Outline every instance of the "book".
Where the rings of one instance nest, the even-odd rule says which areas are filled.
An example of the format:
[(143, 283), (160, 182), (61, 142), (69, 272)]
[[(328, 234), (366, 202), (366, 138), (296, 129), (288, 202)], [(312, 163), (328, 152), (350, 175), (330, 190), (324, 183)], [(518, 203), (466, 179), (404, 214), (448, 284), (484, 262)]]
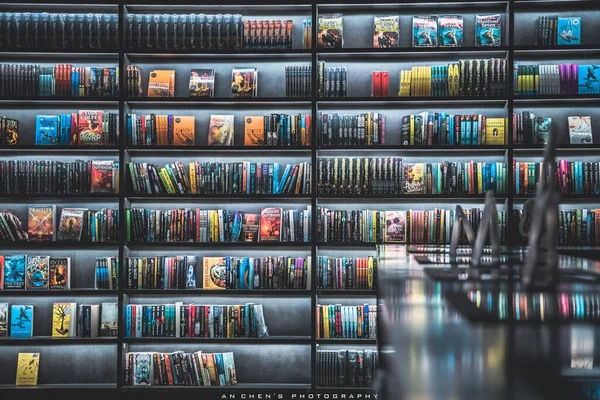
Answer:
[(175, 70), (151, 70), (149, 76), (148, 93), (148, 97), (161, 97), (166, 98), (175, 96)]
[(214, 69), (193, 69), (190, 71), (189, 90), (189, 97), (214, 97), (215, 79), (215, 74)]
[(581, 17), (558, 17), (557, 28), (557, 45), (581, 45)]
[(257, 242), (258, 240), (259, 229), (260, 219), (260, 214), (252, 214), (246, 213), (243, 215), (242, 230), (242, 237), (244, 242)]
[(498, 47), (502, 45), (502, 14), (491, 14), (489, 15), (476, 15), (475, 22), (475, 46), (486, 47)]
[(10, 336), (20, 338), (33, 337), (33, 314), (34, 309), (33, 305), (11, 305), (10, 316), (11, 323), (10, 326)]
[(40, 353), (18, 353), (18, 359), (15, 386), (37, 386), (39, 367), (40, 357)]
[(9, 333), (8, 329), (9, 305), (8, 303), (0, 303), (0, 337), (8, 337)]
[(27, 255), (4, 255), (4, 283), (3, 285), (4, 289), (25, 289), (25, 281), (26, 259)]
[(62, 241), (77, 241), (81, 240), (84, 222), (83, 220), (84, 214), (87, 210), (82, 208), (62, 208), (58, 231), (57, 240)]
[(281, 241), (281, 227), (283, 209), (275, 207), (271, 207), (269, 208), (265, 208), (261, 210), (260, 219), (260, 234), (259, 241), (263, 242), (274, 241)]
[(402, 243), (406, 241), (405, 235), (406, 231), (405, 213), (401, 212), (390, 211), (386, 211), (385, 214), (386, 233), (385, 242), (393, 242)]
[(77, 303), (54, 303), (52, 311), (52, 337), (72, 337), (76, 336), (76, 317)]
[(286, 97), (310, 97), (312, 93), (312, 87), (311, 83), (312, 79), (312, 67), (309, 65), (285, 65), (285, 79)]
[(440, 47), (462, 47), (463, 43), (463, 17), (460, 15), (442, 15), (437, 18), (438, 26), (438, 36), (439, 34), (438, 42)]
[(153, 373), (152, 353), (133, 353), (132, 375), (134, 376), (133, 382), (132, 382), (134, 386), (148, 386), (152, 385), (153, 379)]
[(549, 131), (552, 125), (552, 118), (544, 117), (536, 117), (534, 120), (534, 144), (547, 144)]
[(491, 118), (487, 117), (486, 120), (485, 143), (487, 145), (505, 145), (505, 118)]
[(49, 256), (27, 256), (26, 273), (26, 284), (24, 288), (36, 290), (49, 288)]
[(244, 146), (263, 146), (265, 143), (264, 139), (265, 135), (265, 128), (264, 130), (265, 122), (265, 116), (244, 116)]
[(600, 83), (599, 79), (600, 75), (600, 65), (578, 65), (578, 94), (600, 94)]
[(208, 146), (233, 146), (234, 142), (234, 115), (211, 115), (208, 136)]
[(104, 337), (116, 337), (118, 332), (118, 303), (101, 303), (101, 316), (99, 332), (99, 336)]
[(320, 48), (343, 48), (343, 14), (323, 14), (318, 16), (317, 45)]
[(49, 259), (49, 281), (48, 286), (50, 290), (63, 290), (70, 289), (71, 267), (71, 257), (54, 257), (50, 256)]
[(363, 350), (343, 349), (327, 350), (317, 350), (316, 357), (316, 387), (338, 387), (342, 388), (357, 387), (373, 387), (375, 371), (377, 371), (378, 359), (378, 355), (377, 350), (373, 350), (366, 348)]
[(570, 144), (593, 144), (593, 139), (591, 121), (591, 116), (568, 116), (569, 134)]
[(395, 15), (393, 16), (373, 17), (373, 48), (395, 48), (399, 46), (399, 16)]
[(232, 69), (231, 82), (231, 97), (257, 97), (257, 91), (258, 87), (257, 82), (258, 76), (258, 72), (257, 68), (247, 67), (236, 67)]
[(438, 43), (438, 35), (437, 31), (438, 25), (436, 16), (413, 16), (412, 21), (413, 42), (413, 47), (437, 47)]
[(0, 144), (12, 146), (18, 144), (19, 136), (19, 121), (15, 119), (8, 118), (4, 116), (0, 116)]
[(93, 160), (91, 163), (91, 180), (90, 193), (118, 193), (118, 162), (114, 161), (105, 161)]
[(424, 169), (425, 165), (421, 163), (414, 164), (407, 164), (403, 165), (404, 171), (404, 194), (421, 194), (424, 192), (425, 184), (424, 180), (425, 178)]
[(237, 379), (235, 367), (234, 358), (233, 352), (227, 352), (223, 354), (223, 361), (225, 373), (226, 385), (237, 385)]
[(103, 131), (103, 110), (79, 110), (78, 115), (78, 131), (77, 136), (79, 145), (95, 145), (95, 146), (104, 144)]
[(203, 257), (203, 289), (226, 289), (226, 267), (225, 258), (221, 257)]
[(173, 145), (178, 146), (193, 146), (195, 143), (195, 116), (173, 116)]
[(58, 128), (58, 119), (56, 116), (44, 115), (36, 115), (36, 128), (35, 145), (56, 145), (59, 143)]
[(50, 241), (54, 240), (56, 236), (55, 227), (55, 223), (56, 205), (30, 205), (28, 208), (28, 230), (29, 240), (36, 241)]

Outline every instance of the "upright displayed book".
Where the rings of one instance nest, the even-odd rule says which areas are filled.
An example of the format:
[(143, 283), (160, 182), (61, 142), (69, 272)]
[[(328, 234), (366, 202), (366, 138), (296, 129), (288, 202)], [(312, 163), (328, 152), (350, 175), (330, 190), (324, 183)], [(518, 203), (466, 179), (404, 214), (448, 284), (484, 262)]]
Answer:
[(395, 15), (396, 16), (383, 16), (381, 17), (373, 16), (373, 48), (395, 48), (399, 46), (400, 39), (399, 34), (399, 16)]
[(193, 146), (195, 143), (195, 116), (173, 116), (173, 146)]
[(257, 97), (258, 83), (257, 84), (258, 72), (257, 68), (241, 67), (237, 67), (232, 70), (231, 81), (231, 97), (236, 98), (241, 97), (245, 98), (250, 97)]
[(234, 115), (211, 115), (211, 116), (208, 134), (208, 146), (234, 146)]
[(71, 274), (71, 257), (54, 257), (50, 256), (49, 259), (49, 281), (48, 286), (50, 290), (67, 290), (71, 288), (70, 282)]
[(190, 71), (189, 90), (189, 97), (214, 97), (215, 79), (215, 74), (214, 69), (193, 69)]
[(49, 256), (32, 256), (27, 256), (26, 273), (26, 283), (25, 288), (28, 290), (47, 290), (49, 287)]
[(34, 305), (11, 305), (10, 314), (10, 337), (25, 338), (33, 336), (34, 310)]
[(74, 241), (79, 241), (81, 238), (84, 224), (83, 222), (84, 214), (87, 209), (79, 208), (65, 208), (61, 210), (61, 215), (58, 229), (57, 240)]
[(226, 275), (227, 271), (226, 258), (222, 257), (203, 257), (203, 289), (213, 290), (216, 289), (226, 289)]
[(438, 42), (440, 47), (463, 47), (463, 17), (459, 15), (441, 15), (437, 17), (438, 27), (438, 36), (439, 34)]
[(579, 94), (600, 94), (600, 65), (595, 65), (580, 64), (578, 67), (578, 90)]
[(52, 310), (52, 337), (72, 337), (76, 336), (76, 319), (77, 303), (54, 303)]
[(78, 119), (78, 139), (80, 145), (98, 145), (103, 143), (103, 123), (102, 125), (103, 117), (103, 111), (99, 110), (79, 110)]
[(570, 144), (585, 144), (583, 145), (593, 144), (592, 125), (591, 116), (568, 116), (569, 132), (569, 136)]
[(25, 289), (26, 260), (27, 255), (6, 255), (4, 258), (4, 282), (3, 287), (8, 290), (11, 289)]
[(343, 48), (343, 18), (342, 14), (323, 14), (318, 16), (317, 37), (317, 47), (322, 48)]
[(101, 303), (101, 316), (99, 330), (99, 336), (104, 337), (116, 337), (118, 333), (118, 303)]
[(36, 386), (38, 383), (38, 377), (40, 358), (40, 353), (18, 353), (18, 359), (15, 386)]
[(413, 47), (436, 47), (438, 44), (438, 25), (436, 16), (414, 16), (412, 19), (412, 41)]
[(58, 128), (58, 120), (56, 116), (51, 116), (38, 115), (36, 118), (36, 145), (56, 145), (59, 143)]
[(149, 74), (148, 93), (148, 97), (161, 97), (166, 98), (175, 96), (175, 70), (152, 70)]
[(502, 37), (503, 33), (502, 26), (502, 14), (490, 14), (488, 15), (477, 15), (475, 21), (475, 45), (482, 47), (498, 47), (502, 45)]
[(29, 240), (36, 241), (50, 241), (55, 240), (56, 235), (55, 226), (56, 205), (30, 205), (28, 209), (28, 230)]

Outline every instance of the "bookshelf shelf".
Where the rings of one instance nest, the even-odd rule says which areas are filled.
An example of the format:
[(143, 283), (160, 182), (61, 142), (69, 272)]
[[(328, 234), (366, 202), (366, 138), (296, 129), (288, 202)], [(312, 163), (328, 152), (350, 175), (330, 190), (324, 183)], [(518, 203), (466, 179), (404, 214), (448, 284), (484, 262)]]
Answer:
[(222, 97), (183, 97), (161, 98), (145, 97), (133, 98), (129, 98), (124, 101), (132, 107), (142, 106), (142, 105), (146, 106), (151, 104), (156, 105), (172, 106), (191, 104), (204, 104), (208, 105), (213, 104), (229, 104), (233, 105), (240, 104), (279, 104), (283, 103), (288, 104), (305, 104), (310, 105), (311, 99), (309, 98), (290, 98), (281, 96), (283, 97), (250, 97), (244, 98)]
[(119, 242), (82, 242), (60, 241), (35, 242), (29, 241), (18, 241), (16, 242), (0, 242), (0, 250), (8, 250), (12, 249), (17, 250), (29, 250), (33, 251), (42, 250), (58, 249), (67, 250), (100, 249), (109, 248), (111, 247), (116, 248), (119, 246)]
[(311, 384), (305, 384), (261, 383), (238, 383), (237, 385), (231, 386), (209, 386), (205, 387), (183, 386), (124, 386), (122, 390), (138, 392), (153, 391), (180, 392), (223, 391), (250, 390), (254, 389), (269, 390), (292, 390), (296, 391), (303, 390), (307, 390), (311, 389)]
[(4, 153), (9, 154), (13, 153), (36, 154), (60, 155), (75, 154), (89, 154), (112, 153), (119, 153), (119, 147), (113, 146), (84, 147), (74, 146), (47, 146), (25, 145), (18, 145), (16, 146), (10, 146), (0, 147), (0, 153)]
[(332, 338), (326, 339), (320, 338), (316, 340), (318, 344), (333, 344), (356, 345), (360, 344), (365, 345), (377, 345), (377, 339), (363, 338)]
[(285, 194), (279, 195), (273, 194), (275, 195), (228, 194), (194, 194), (154, 195), (133, 194), (131, 195), (124, 195), (130, 200), (155, 200), (159, 201), (178, 200), (187, 200), (210, 201), (228, 200), (244, 202), (245, 201), (284, 201), (305, 200), (309, 200), (313, 197), (310, 195), (291, 195)]
[(97, 193), (83, 193), (79, 194), (26, 194), (4, 195), (0, 195), (0, 202), (9, 203), (15, 201), (16, 196), (21, 200), (38, 200), (51, 199), (55, 200), (59, 199), (63, 200), (84, 199), (88, 202), (107, 200), (113, 200), (118, 201), (119, 197), (119, 194)]
[(377, 289), (316, 289), (318, 296), (377, 296)]
[(0, 391), (35, 391), (33, 392), (42, 391), (48, 391), (52, 393), (64, 391), (83, 390), (99, 390), (104, 391), (117, 391), (117, 384), (111, 383), (65, 383), (63, 384), (39, 384), (35, 386), (18, 386), (7, 384), (0, 385)]
[(458, 153), (468, 151), (475, 151), (503, 153), (508, 150), (509, 147), (505, 145), (501, 146), (447, 146), (437, 145), (418, 147), (410, 146), (388, 145), (373, 146), (367, 145), (352, 145), (348, 146), (319, 146), (317, 149), (320, 155), (329, 151), (334, 152), (374, 151), (396, 151), (400, 154), (423, 153), (434, 151), (439, 152)]
[(310, 248), (311, 243), (281, 242), (134, 242), (130, 241), (125, 243), (125, 246), (147, 248), (164, 245), (166, 246), (196, 248), (274, 248), (291, 250), (294, 249), (303, 249)]
[(224, 154), (232, 152), (246, 153), (250, 154), (266, 152), (302, 153), (307, 154), (311, 152), (311, 147), (307, 146), (263, 146), (259, 147), (243, 146), (227, 146), (223, 147), (211, 146), (193, 146), (185, 147), (163, 146), (130, 146), (125, 148), (125, 151), (134, 154), (153, 153), (157, 151), (173, 153), (195, 153), (202, 152)]
[(336, 103), (340, 104), (353, 103), (404, 103), (409, 104), (426, 102), (432, 107), (439, 104), (444, 105), (450, 102), (504, 102), (508, 101), (508, 97), (500, 96), (458, 96), (436, 97), (405, 97), (390, 96), (386, 97), (320, 97), (316, 100), (318, 104), (325, 103)]
[(4, 344), (25, 345), (59, 345), (80, 344), (82, 345), (117, 344), (117, 337), (104, 337), (90, 338), (70, 337), (66, 338), (58, 337), (51, 337), (36, 336), (29, 338), (15, 338), (9, 337), (0, 339), (0, 346)]
[(54, 103), (69, 104), (67, 103), (78, 104), (94, 103), (105, 107), (108, 105), (112, 105), (117, 106), (119, 101), (119, 97), (61, 97), (39, 96), (18, 96), (14, 97), (0, 97), (0, 104), (11, 103), (25, 103), (45, 105), (53, 105)]
[(131, 296), (159, 295), (162, 296), (250, 296), (267, 296), (280, 297), (295, 296), (308, 296), (312, 293), (310, 290), (298, 289), (283, 289), (279, 290), (275, 289), (256, 289), (244, 290), (228, 289), (220, 290), (198, 289), (124, 289), (124, 294)]
[[(438, 195), (433, 194), (429, 195), (425, 194), (412, 195), (394, 194), (367, 194), (363, 195), (357, 194), (320, 194), (318, 199), (331, 200), (339, 200), (350, 199), (367, 201), (376, 199), (389, 200), (441, 200), (456, 201), (480, 199), (485, 199), (485, 194), (477, 195), (462, 195), (458, 194), (454, 195), (446, 195), (442, 194)], [(507, 199), (507, 195), (496, 195), (496, 201), (502, 201)]]
[(88, 289), (51, 290), (14, 290), (8, 289), (0, 290), (0, 298), (17, 296), (22, 297), (60, 297), (83, 296), (89, 296), (93, 297), (98, 296), (117, 296), (119, 291), (115, 290), (86, 288)]
[(293, 336), (283, 336), (279, 337), (271, 336), (273, 337), (259, 338), (216, 338), (194, 337), (154, 337), (132, 338), (127, 337), (123, 339), (124, 342), (129, 344), (142, 343), (151, 343), (155, 344), (168, 343), (213, 343), (232, 344), (236, 343), (243, 344), (311, 344), (311, 337)]
[(2, 48), (0, 51), (0, 55), (35, 55), (46, 56), (49, 54), (53, 56), (70, 56), (68, 57), (87, 56), (93, 55), (96, 56), (113, 56), (118, 59), (119, 53), (118, 49), (113, 50), (109, 49), (95, 50), (96, 49), (78, 50), (55, 49), (51, 48), (47, 49), (31, 48)]
[(463, 46), (461, 47), (448, 47), (444, 48), (438, 47), (422, 48), (410, 47), (386, 48), (387, 49), (375, 48), (355, 48), (351, 47), (337, 48), (321, 48), (317, 50), (318, 56), (335, 55), (359, 56), (377, 54), (389, 55), (398, 54), (406, 55), (417, 54), (425, 54), (429, 56), (455, 56), (461, 53), (471, 53), (484, 54), (491, 57), (495, 54), (502, 55), (502, 53), (506, 54), (509, 50), (509, 46), (493, 47), (485, 47)]

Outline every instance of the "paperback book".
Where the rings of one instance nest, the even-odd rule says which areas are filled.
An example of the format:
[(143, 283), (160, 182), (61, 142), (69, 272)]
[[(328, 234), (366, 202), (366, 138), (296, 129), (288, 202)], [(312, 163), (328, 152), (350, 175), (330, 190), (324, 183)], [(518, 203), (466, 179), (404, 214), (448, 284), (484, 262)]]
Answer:
[(34, 305), (11, 305), (10, 316), (11, 320), (10, 329), (10, 337), (25, 338), (33, 336), (33, 325)]
[(26, 282), (25, 289), (30, 290), (48, 290), (49, 286), (49, 256), (32, 256), (27, 256), (26, 273)]
[(40, 353), (18, 353), (18, 359), (15, 386), (36, 386), (38, 381), (38, 377), (40, 358)]
[(440, 47), (463, 47), (463, 17), (460, 15), (441, 15), (437, 17), (438, 27), (438, 36), (439, 34), (438, 42)]
[(208, 146), (234, 146), (234, 115), (211, 115), (208, 136)]
[(214, 97), (215, 79), (215, 74), (214, 69), (192, 69), (190, 73), (189, 88), (189, 97)]
[(413, 39), (412, 41), (413, 47), (438, 47), (438, 25), (436, 16), (414, 16), (412, 19), (412, 31)]
[(373, 25), (374, 29), (373, 38), (373, 48), (394, 48), (399, 47), (400, 38), (399, 35), (399, 16), (391, 16), (373, 17)]
[(591, 120), (591, 116), (568, 116), (569, 130), (569, 134), (570, 144), (593, 144), (593, 140)]
[(498, 47), (502, 46), (502, 14), (491, 14), (489, 15), (477, 15), (475, 21), (475, 46), (484, 47)]
[(237, 98), (238, 97), (257, 97), (257, 92), (258, 86), (257, 84), (258, 72), (257, 68), (243, 67), (237, 67), (232, 70), (231, 87), (231, 97)]
[(343, 18), (342, 14), (324, 14), (318, 16), (317, 37), (317, 47), (322, 48), (343, 48)]
[(28, 230), (29, 240), (36, 241), (54, 241), (56, 236), (55, 225), (56, 205), (30, 205), (28, 208)]
[(159, 97), (166, 98), (175, 96), (175, 70), (152, 70), (149, 75), (148, 92), (148, 97)]

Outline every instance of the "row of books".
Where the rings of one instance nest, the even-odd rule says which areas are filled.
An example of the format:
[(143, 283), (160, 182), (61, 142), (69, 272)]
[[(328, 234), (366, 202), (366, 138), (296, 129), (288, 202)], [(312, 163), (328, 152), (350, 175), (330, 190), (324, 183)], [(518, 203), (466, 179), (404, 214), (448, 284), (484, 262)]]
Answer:
[(319, 62), (318, 65), (317, 88), (317, 93), (319, 97), (347, 97), (348, 91), (347, 71), (346, 67), (327, 67), (325, 62)]
[(366, 257), (354, 258), (319, 256), (317, 260), (317, 289), (375, 289), (377, 280), (378, 258), (372, 256)]
[(514, 66), (514, 90), (516, 95), (526, 95), (530, 96), (543, 95), (565, 95), (600, 94), (600, 82), (596, 76), (600, 70), (600, 66), (593, 64), (546, 64), (542, 65), (522, 64)]
[(80, 110), (76, 113), (55, 115), (36, 115), (36, 120), (35, 145), (90, 146), (117, 146), (119, 143), (119, 114), (98, 110)]
[(0, 48), (13, 49), (17, 48), (38, 49), (44, 49), (113, 50), (119, 47), (119, 21), (118, 14), (96, 13), (73, 13), (5, 12), (0, 14)]
[[(369, 209), (361, 210), (335, 210), (319, 207), (317, 217), (317, 233), (319, 242), (370, 243), (449, 243), (456, 216), (456, 211), (437, 208), (429, 210), (378, 211)], [(482, 209), (477, 208), (462, 210), (476, 232), (482, 216)], [(506, 219), (505, 212), (499, 210), (498, 214), (500, 237), (505, 238), (505, 229)]]
[[(566, 160), (556, 160), (556, 186), (561, 193), (569, 195), (587, 194), (600, 194), (600, 162), (573, 162)], [(515, 194), (535, 194), (537, 186), (542, 178), (543, 162), (520, 162), (513, 159), (513, 166), (515, 177)]]
[(285, 67), (286, 97), (310, 97), (312, 94), (312, 66), (308, 65), (293, 65)]
[[(244, 146), (251, 146), (310, 146), (312, 133), (311, 122), (311, 115), (305, 114), (292, 115), (282, 114), (272, 114), (264, 116), (244, 116)], [(231, 145), (234, 144), (232, 138)]]
[(224, 338), (249, 337), (260, 338), (269, 336), (264, 317), (263, 306), (259, 304), (247, 303), (243, 305), (211, 305), (183, 304), (183, 302), (173, 304), (145, 305), (125, 305), (125, 337), (139, 338), (144, 337), (191, 337)]
[(368, 112), (357, 114), (345, 114), (341, 115), (337, 113), (330, 114), (318, 112), (317, 129), (320, 139), (320, 144), (324, 146), (372, 145), (386, 145), (386, 116), (379, 112)]
[(94, 285), (95, 289), (105, 289), (114, 290), (118, 288), (119, 284), (119, 257), (97, 257), (95, 267), (95, 281)]
[(283, 194), (311, 194), (311, 163), (303, 162), (294, 165), (288, 164), (284, 167), (278, 163), (257, 163), (245, 161), (227, 163), (213, 162), (190, 162), (188, 172), (182, 162), (177, 161), (172, 164), (167, 164), (162, 168), (158, 165), (143, 163), (128, 163), (129, 171), (133, 192), (137, 194)]
[(131, 257), (127, 258), (126, 270), (127, 284), (127, 289), (196, 289), (196, 280), (195, 273), (197, 258), (196, 256), (159, 256), (157, 257)]
[[(53, 303), (52, 312), (52, 322), (51, 337), (116, 337), (118, 332), (117, 303), (105, 303), (93, 305), (72, 303)], [(9, 303), (0, 303), (0, 337), (7, 337), (22, 338), (33, 337), (34, 323), (34, 305), (11, 305), (9, 310)]]
[(233, 352), (223, 353), (204, 353), (200, 351), (193, 353), (186, 353), (180, 351), (172, 353), (142, 352), (129, 352), (125, 354), (125, 386), (228, 386), (237, 384), (237, 378), (234, 361), (234, 356)]
[[(559, 245), (567, 245), (580, 246), (585, 245), (596, 246), (600, 245), (600, 209), (572, 209), (568, 210), (560, 210), (558, 213), (558, 227), (557, 232)], [(515, 221), (519, 223), (523, 217), (523, 209), (519, 210), (513, 210)], [(523, 242), (527, 244), (527, 239), (523, 237)]]
[[(432, 15), (428, 16), (412, 16), (412, 47), (459, 47), (463, 46), (464, 22), (463, 15)], [(487, 14), (474, 16), (475, 31), (474, 44), (481, 47), (497, 47), (502, 45), (502, 14)], [(319, 48), (343, 48), (344, 39), (343, 14), (321, 14), (318, 18), (317, 35)], [(388, 16), (373, 16), (373, 48), (393, 48), (399, 46), (399, 16), (395, 15)]]
[(508, 89), (507, 78), (507, 59), (480, 59), (468, 60), (464, 59), (452, 64), (437, 66), (416, 66), (400, 72), (400, 81), (398, 96), (403, 97), (426, 97), (433, 96), (437, 97), (454, 96), (498, 96), (505, 95)]
[(367, 304), (356, 306), (344, 306), (339, 303), (334, 305), (317, 305), (316, 317), (317, 327), (317, 338), (322, 338), (326, 339), (333, 338), (377, 338), (377, 306)]
[(119, 168), (118, 161), (90, 160), (78, 160), (70, 162), (64, 162), (48, 160), (30, 161), (8, 160), (0, 160), (0, 194), (10, 195), (15, 194), (82, 194), (105, 193), (118, 193), (118, 184)]
[(0, 64), (0, 96), (22, 96), (26, 97), (33, 96), (56, 97), (115, 97), (119, 95), (119, 67), (101, 67), (77, 66), (70, 64), (57, 64), (53, 67), (28, 64)]
[(536, 20), (536, 39), (535, 44), (539, 46), (572, 45), (577, 45), (581, 44), (581, 17), (560, 17), (557, 15), (541, 15)]
[(16, 254), (10, 255), (0, 255), (0, 289), (11, 290), (11, 289), (24, 290), (61, 290), (70, 289), (71, 267), (71, 257), (62, 257)]
[(10, 146), (18, 144), (19, 134), (19, 120), (2, 115), (0, 115), (0, 146)]
[(193, 146), (195, 143), (195, 116), (162, 115), (158, 114), (141, 115), (127, 113), (127, 128), (129, 143), (134, 146), (141, 145), (176, 146)]
[(336, 387), (345, 388), (364, 387), (368, 388), (373, 386), (378, 363), (378, 351), (370, 349), (339, 349), (335, 350), (317, 350), (316, 375), (316, 387)]
[(284, 210), (278, 207), (262, 208), (260, 214), (247, 213), (242, 211), (220, 210), (206, 210), (186, 208), (170, 210), (155, 210), (140, 208), (133, 208), (126, 211), (128, 241), (155, 242), (306, 242), (310, 242), (311, 232), (311, 216), (310, 205), (304, 210)]

